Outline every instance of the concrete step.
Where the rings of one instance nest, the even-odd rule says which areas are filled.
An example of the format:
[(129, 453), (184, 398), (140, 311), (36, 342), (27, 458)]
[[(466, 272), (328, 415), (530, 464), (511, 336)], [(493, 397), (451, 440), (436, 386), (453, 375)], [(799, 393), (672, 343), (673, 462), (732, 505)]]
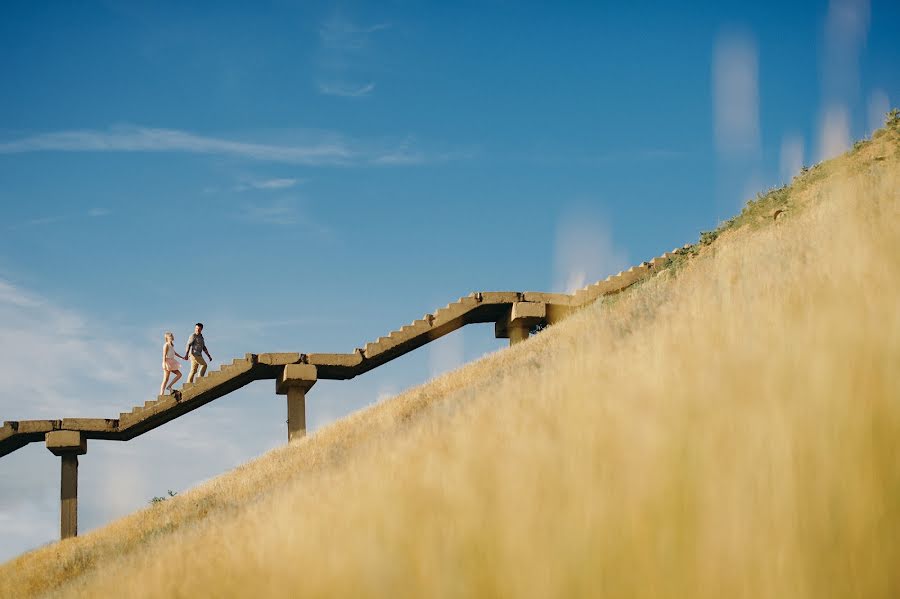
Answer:
[(434, 313), (432, 322), (432, 326), (440, 326), (448, 323), (458, 318), (479, 304), (478, 299), (471, 297), (464, 297), (447, 305)]

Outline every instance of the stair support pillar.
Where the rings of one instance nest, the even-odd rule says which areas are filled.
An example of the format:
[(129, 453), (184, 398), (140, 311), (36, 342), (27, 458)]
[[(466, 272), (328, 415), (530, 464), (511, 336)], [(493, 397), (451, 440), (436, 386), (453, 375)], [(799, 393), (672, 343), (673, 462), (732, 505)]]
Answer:
[(546, 323), (547, 315), (546, 304), (537, 302), (514, 302), (509, 310), (495, 325), (495, 338), (508, 338), (511, 346), (526, 340), (529, 336), (531, 329), (539, 323)]
[(317, 380), (317, 371), (315, 365), (303, 364), (290, 364), (285, 366), (282, 374), (276, 381), (276, 394), (287, 396), (287, 417), (288, 439), (289, 443), (303, 438), (306, 434), (305, 395)]
[(296, 386), (290, 386), (287, 391), (287, 415), (288, 437), (289, 442), (304, 437), (306, 433), (305, 396), (305, 390)]
[(529, 336), (530, 332), (530, 327), (522, 324), (511, 324), (508, 328), (509, 343), (511, 346), (526, 340)]
[(51, 431), (45, 436), (46, 446), (51, 452), (61, 458), (60, 491), (60, 538), (64, 539), (77, 536), (78, 506), (78, 456), (86, 453), (86, 439), (80, 431)]

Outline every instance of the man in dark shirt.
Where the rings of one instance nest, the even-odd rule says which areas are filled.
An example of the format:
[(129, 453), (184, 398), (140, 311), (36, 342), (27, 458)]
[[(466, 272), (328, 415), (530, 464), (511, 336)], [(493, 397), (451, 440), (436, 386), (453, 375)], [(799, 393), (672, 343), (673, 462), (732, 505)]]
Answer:
[(203, 323), (196, 323), (195, 328), (195, 332), (190, 337), (187, 344), (185, 352), (190, 358), (191, 368), (189, 373), (188, 382), (193, 382), (199, 370), (199, 377), (205, 376), (207, 369), (207, 363), (203, 357), (203, 351), (211, 362), (212, 358), (205, 344), (204, 338), (202, 334), (203, 327)]

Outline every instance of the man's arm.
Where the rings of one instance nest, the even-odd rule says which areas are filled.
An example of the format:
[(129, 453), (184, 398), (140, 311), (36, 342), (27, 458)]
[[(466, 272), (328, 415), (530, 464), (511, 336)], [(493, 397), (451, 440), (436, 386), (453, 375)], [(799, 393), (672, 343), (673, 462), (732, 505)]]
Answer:
[(185, 351), (185, 360), (189, 356), (191, 347), (193, 343), (195, 338), (194, 334), (191, 334), (191, 335), (188, 340)]
[(203, 350), (206, 354), (210, 362), (213, 360), (211, 355), (207, 347), (206, 346), (205, 341), (204, 344)]

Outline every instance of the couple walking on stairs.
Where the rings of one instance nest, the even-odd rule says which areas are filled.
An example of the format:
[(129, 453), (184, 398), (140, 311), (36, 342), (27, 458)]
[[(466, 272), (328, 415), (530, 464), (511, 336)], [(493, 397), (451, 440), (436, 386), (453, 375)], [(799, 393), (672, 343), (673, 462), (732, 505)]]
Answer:
[[(206, 346), (202, 333), (203, 323), (196, 323), (194, 332), (189, 339), (183, 356), (174, 351), (174, 335), (170, 332), (164, 333), (163, 362), (163, 379), (160, 389), (160, 395), (176, 393), (173, 388), (174, 384), (182, 377), (180, 360), (190, 360), (191, 366), (187, 382), (193, 382), (196, 375), (205, 376), (208, 364), (203, 357), (204, 351), (209, 361), (213, 360)], [(169, 383), (169, 377), (174, 374), (174, 378)]]

